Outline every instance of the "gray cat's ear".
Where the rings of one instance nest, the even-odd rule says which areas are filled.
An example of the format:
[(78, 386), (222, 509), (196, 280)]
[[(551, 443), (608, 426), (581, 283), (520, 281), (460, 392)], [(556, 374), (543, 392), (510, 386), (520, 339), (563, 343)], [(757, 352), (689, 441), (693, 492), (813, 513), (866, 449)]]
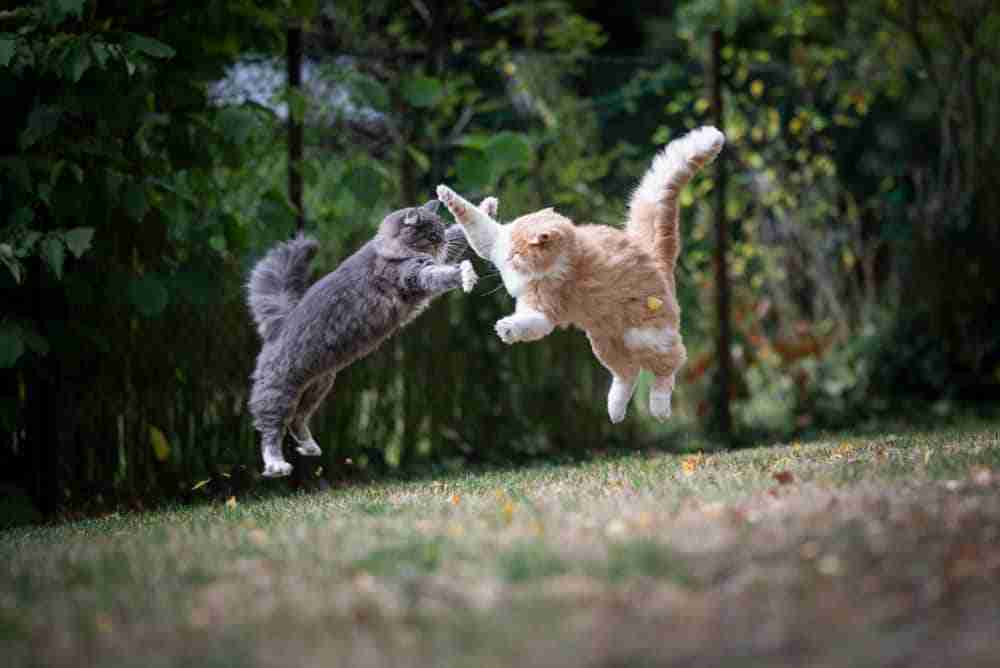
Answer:
[(435, 215), (439, 214), (440, 208), (440, 202), (436, 199), (432, 199), (425, 203), (422, 207), (424, 209)]
[(406, 211), (404, 216), (403, 223), (406, 225), (416, 225), (419, 221), (419, 215), (416, 209), (410, 209)]

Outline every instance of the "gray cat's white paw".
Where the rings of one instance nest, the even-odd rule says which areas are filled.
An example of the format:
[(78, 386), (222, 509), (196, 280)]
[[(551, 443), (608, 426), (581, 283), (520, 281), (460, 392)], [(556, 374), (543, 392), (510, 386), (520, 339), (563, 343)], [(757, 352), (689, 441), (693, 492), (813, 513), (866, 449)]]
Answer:
[(288, 476), (292, 472), (292, 467), (287, 461), (273, 461), (265, 464), (265, 467), (262, 476), (269, 478), (276, 478)]
[(307, 441), (298, 443), (295, 448), (299, 454), (303, 456), (318, 456), (322, 455), (322, 451), (314, 439), (311, 438)]
[(478, 277), (470, 261), (466, 260), (460, 263), (462, 288), (465, 293), (470, 293), (478, 281)]
[(650, 393), (649, 406), (651, 415), (658, 420), (663, 421), (671, 417), (672, 412), (671, 407), (672, 392), (653, 389)]

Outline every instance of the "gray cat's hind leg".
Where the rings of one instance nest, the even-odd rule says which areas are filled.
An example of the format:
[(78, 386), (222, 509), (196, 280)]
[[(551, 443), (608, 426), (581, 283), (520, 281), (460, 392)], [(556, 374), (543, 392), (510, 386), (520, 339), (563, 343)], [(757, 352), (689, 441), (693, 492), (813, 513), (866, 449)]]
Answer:
[(283, 458), (282, 447), (287, 424), (296, 407), (301, 393), (299, 388), (290, 386), (286, 383), (274, 384), (265, 382), (261, 379), (257, 379), (254, 384), (249, 405), (256, 429), (261, 433), (262, 456), (264, 463), (263, 476), (268, 477), (282, 477), (290, 474), (293, 467)]
[(304, 391), (290, 425), (289, 433), (297, 445), (296, 449), (299, 454), (305, 456), (318, 456), (323, 453), (311, 433), (308, 424), (310, 418), (332, 388), (336, 375), (335, 371), (323, 375), (311, 382)]

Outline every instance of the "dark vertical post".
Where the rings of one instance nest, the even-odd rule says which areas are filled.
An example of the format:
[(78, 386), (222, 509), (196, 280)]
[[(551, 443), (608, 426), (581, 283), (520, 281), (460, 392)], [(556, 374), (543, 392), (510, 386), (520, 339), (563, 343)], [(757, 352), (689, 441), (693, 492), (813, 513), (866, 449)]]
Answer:
[[(727, 441), (731, 435), (730, 391), (732, 374), (730, 312), (730, 288), (727, 263), (729, 234), (729, 228), (726, 212), (726, 175), (725, 152), (716, 160), (716, 181), (715, 185), (716, 203), (716, 232), (714, 262), (716, 291), (717, 331), (716, 353), (718, 364), (716, 383), (715, 428)], [(712, 67), (712, 110), (715, 124), (723, 133), (722, 64), (722, 32), (716, 28), (711, 37)]]
[[(288, 189), (290, 202), (297, 212), (297, 231), (302, 232), (304, 228), (304, 212), (302, 198), (303, 191), (301, 165), (303, 150), (303, 134), (302, 119), (296, 118), (292, 111), (293, 106), (290, 102), (288, 117)], [(287, 29), (287, 73), (290, 97), (301, 95), (302, 49), (302, 26), (296, 22)]]

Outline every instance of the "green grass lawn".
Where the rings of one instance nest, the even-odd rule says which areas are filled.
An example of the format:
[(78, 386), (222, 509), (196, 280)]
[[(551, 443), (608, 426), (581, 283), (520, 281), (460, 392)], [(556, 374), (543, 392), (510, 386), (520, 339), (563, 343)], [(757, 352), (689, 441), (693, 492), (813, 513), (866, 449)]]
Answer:
[(734, 666), (810, 665), (994, 666), (1000, 663), (1000, 425), (987, 424), (936, 432), (836, 438), (706, 455), (643, 454), (413, 482), (386, 482), (280, 498), (247, 499), (161, 512), (117, 515), (53, 527), (20, 528), (0, 534), (0, 649), (6, 666), (373, 666), (490, 665), (547, 666), (719, 665)]

